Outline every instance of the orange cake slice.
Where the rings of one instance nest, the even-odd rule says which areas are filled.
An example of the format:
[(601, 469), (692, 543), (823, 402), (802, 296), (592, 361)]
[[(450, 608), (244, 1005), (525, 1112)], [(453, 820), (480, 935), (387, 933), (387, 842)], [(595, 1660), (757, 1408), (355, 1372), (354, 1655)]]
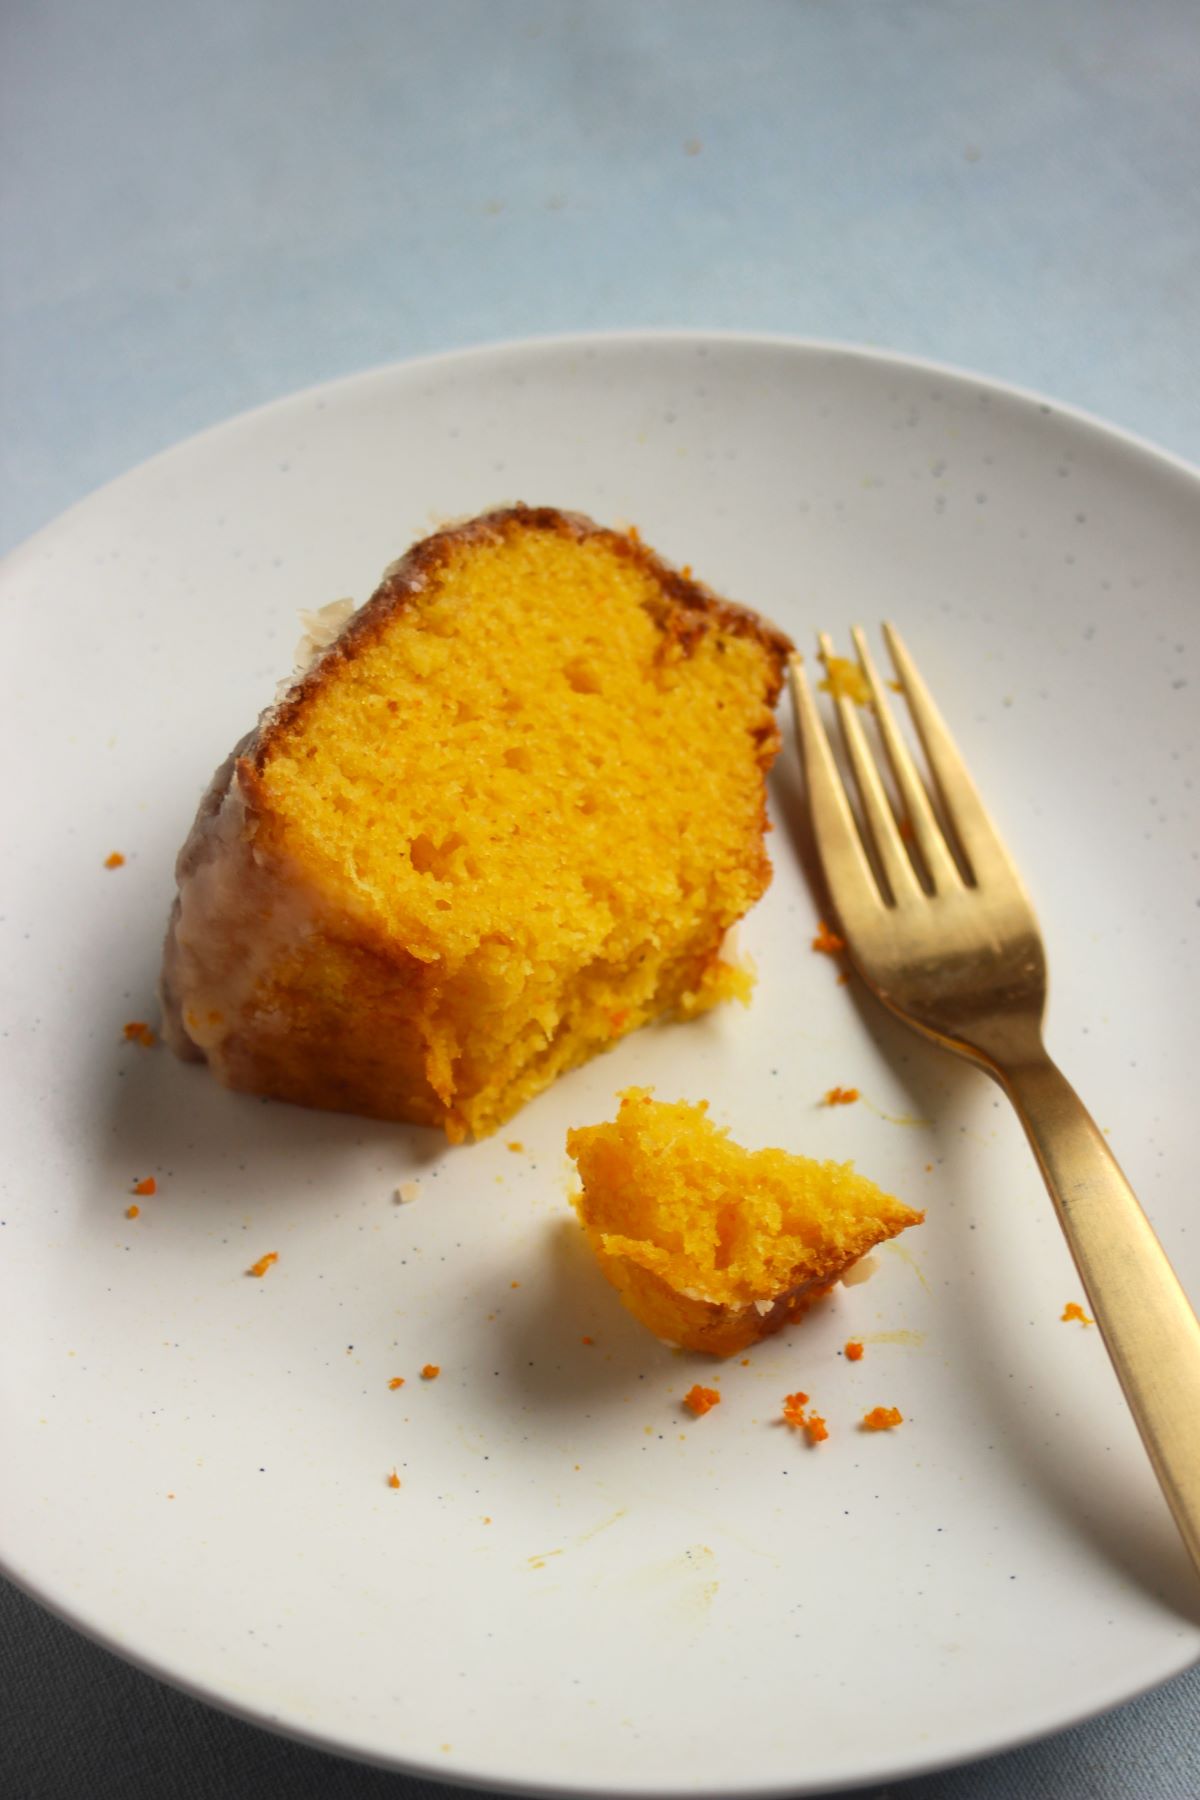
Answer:
[(767, 887), (765, 775), (780, 742), (773, 713), (790, 644), (767, 624), (662, 563), (639, 539), (551, 509), (510, 508), (439, 532), (415, 546), (217, 774), (177, 864), (179, 892), (167, 935), (163, 986), (166, 1035), (180, 1054), (203, 1057), (228, 1086), (311, 1105), (438, 1125), (454, 1140), (489, 1132), (558, 1074), (665, 1011), (695, 1012), (746, 980), (720, 959), (724, 936)]
[(856, 1173), (851, 1163), (818, 1162), (771, 1148), (751, 1152), (737, 1145), (707, 1117), (707, 1103), (659, 1103), (646, 1088), (625, 1091), (616, 1121), (570, 1130), (566, 1144), (583, 1184), (575, 1200), (585, 1231), (603, 1270), (631, 1311), (655, 1334), (676, 1344), (725, 1356), (742, 1349), (796, 1317), (871, 1248), (924, 1218)]

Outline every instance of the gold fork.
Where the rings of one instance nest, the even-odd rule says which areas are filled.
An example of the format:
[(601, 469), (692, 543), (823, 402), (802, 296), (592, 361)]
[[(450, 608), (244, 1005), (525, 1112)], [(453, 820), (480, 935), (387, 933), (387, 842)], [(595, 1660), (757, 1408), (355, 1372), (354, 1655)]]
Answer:
[(861, 833), (799, 657), (791, 662), (792, 689), (816, 844), (833, 905), (853, 963), (869, 988), (897, 1015), (942, 1045), (983, 1067), (1006, 1090), (1030, 1139), (1101, 1333), (1162, 1488), (1190, 1554), (1200, 1571), (1200, 1325), (1140, 1206), (1087, 1109), (1045, 1051), (1041, 1031), (1046, 995), (1045, 955), (1033, 908), (930, 694), (893, 627), (884, 626), (888, 647), (931, 772), (944, 827), (893, 718), (862, 630), (851, 634), (898, 798), (893, 807), (852, 698), (840, 691), (829, 638), (818, 638), (861, 808)]

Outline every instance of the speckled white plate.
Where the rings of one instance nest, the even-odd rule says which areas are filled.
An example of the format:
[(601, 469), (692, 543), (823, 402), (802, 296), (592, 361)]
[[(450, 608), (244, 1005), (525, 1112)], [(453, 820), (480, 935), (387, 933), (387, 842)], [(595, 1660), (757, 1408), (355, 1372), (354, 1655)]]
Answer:
[[(1038, 901), (1054, 975), (1049, 1040), (1110, 1134), (1185, 1282), (1199, 1292), (1194, 1077), (1199, 1061), (1195, 648), (1200, 482), (1186, 467), (1078, 415), (947, 370), (843, 348), (731, 337), (635, 336), (520, 344), (385, 370), (281, 401), (163, 455), (71, 511), (5, 565), (4, 1000), (0, 1547), (9, 1573), (71, 1621), (150, 1670), (258, 1721), (406, 1770), (520, 1788), (613, 1794), (809, 1792), (970, 1757), (1066, 1723), (1171, 1675), (1200, 1652), (1200, 1597), (1095, 1334), (1058, 1317), (1080, 1290), (1018, 1126), (988, 1082), (895, 1026), (807, 948), (817, 916), (794, 850), (799, 771), (790, 741), (773, 778), (775, 884), (742, 933), (762, 976), (752, 1008), (638, 1035), (536, 1101), (496, 1140), (452, 1151), (431, 1134), (225, 1094), (203, 1070), (121, 1040), (124, 1021), (150, 1017), (174, 855), (205, 779), (289, 669), (301, 609), (369, 591), (384, 564), (438, 519), (517, 497), (638, 523), (651, 543), (810, 643), (816, 626), (897, 618), (945, 707)], [(710, 1101), (739, 1139), (845, 1158), (927, 1211), (929, 1219), (805, 1325), (718, 1369), (724, 1404), (694, 1422), (679, 1396), (713, 1367), (660, 1346), (628, 1319), (582, 1249), (566, 1200), (565, 1126), (606, 1116), (631, 1082)], [(811, 1392), (833, 1434), (815, 1451), (777, 1423), (782, 1395)], [(867, 1437), (855, 1421), (876, 1402), (902, 1408), (902, 1430)], [(833, 1111), (817, 1104), (832, 1083), (859, 1086), (862, 1103)], [(153, 1173), (159, 1191), (127, 1222), (132, 1182)], [(280, 1259), (263, 1280), (244, 1271), (269, 1250)], [(868, 1346), (857, 1366), (839, 1354), (851, 1333)]]

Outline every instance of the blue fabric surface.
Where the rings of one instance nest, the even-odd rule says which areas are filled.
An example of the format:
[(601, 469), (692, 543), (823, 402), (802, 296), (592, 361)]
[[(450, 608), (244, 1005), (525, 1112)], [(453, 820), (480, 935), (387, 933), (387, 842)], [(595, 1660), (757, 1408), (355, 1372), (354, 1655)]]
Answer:
[[(101, 482), (197, 428), (299, 386), (379, 362), (483, 339), (622, 324), (758, 328), (871, 342), (949, 360), (1046, 390), (1200, 459), (1200, 383), (1194, 354), (1200, 287), (1200, 12), (1191, 0), (1023, 0), (992, 8), (967, 0), (481, 0), (353, 0), (340, 7), (284, 0), (8, 0), (0, 56), (2, 405), (0, 547), (9, 547)], [(0, 1674), (6, 1696), (0, 1794), (39, 1797), (434, 1794), (443, 1791), (319, 1755), (216, 1714), (116, 1662), (10, 1590), (0, 1588)], [(887, 1790), (917, 1800), (996, 1800), (1007, 1795), (1192, 1800), (1200, 1791), (1200, 1674), (1194, 1672), (1105, 1719), (1008, 1756)]]

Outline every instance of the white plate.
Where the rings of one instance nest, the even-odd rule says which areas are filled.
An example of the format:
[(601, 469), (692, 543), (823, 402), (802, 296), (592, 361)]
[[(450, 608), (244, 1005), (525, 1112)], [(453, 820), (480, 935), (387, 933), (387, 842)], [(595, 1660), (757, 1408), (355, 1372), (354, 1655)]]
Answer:
[[(775, 883), (742, 934), (762, 977), (751, 1009), (640, 1034), (544, 1095), (495, 1140), (450, 1150), (433, 1135), (225, 1094), (203, 1070), (121, 1041), (123, 1021), (150, 1016), (174, 857), (205, 779), (289, 669), (300, 609), (370, 590), (383, 565), (436, 520), (516, 497), (638, 523), (649, 542), (811, 643), (814, 628), (896, 617), (941, 699), (1039, 902), (1054, 978), (1050, 1042), (1106, 1127), (1187, 1285), (1200, 1291), (1193, 1079), (1198, 1060), (1194, 634), (1200, 486), (1187, 468), (1077, 415), (946, 370), (835, 347), (715, 336), (635, 336), (520, 344), (385, 370), (279, 402), (165, 454), (65, 515), (6, 565), (4, 1163), (1, 1545), (10, 1574), (79, 1626), (153, 1671), (243, 1715), (374, 1760), (447, 1778), (592, 1793), (807, 1792), (973, 1756), (1066, 1723), (1179, 1671), (1200, 1651), (1197, 1590), (1094, 1332), (1058, 1320), (1079, 1287), (1019, 1129), (988, 1082), (894, 1026), (807, 949), (817, 915), (793, 851), (798, 766), (790, 742), (773, 778)], [(565, 1127), (611, 1114), (616, 1090), (635, 1081), (711, 1102), (740, 1140), (842, 1157), (928, 1211), (928, 1221), (806, 1325), (721, 1368), (722, 1407), (690, 1422), (679, 1396), (713, 1367), (660, 1346), (629, 1319), (587, 1258), (566, 1203)], [(832, 1440), (815, 1451), (777, 1424), (781, 1396), (802, 1385), (831, 1422)], [(869, 1438), (854, 1423), (875, 1402), (902, 1408), (902, 1430)], [(864, 1103), (833, 1111), (816, 1103), (834, 1082), (861, 1087)], [(152, 1172), (161, 1191), (126, 1222), (131, 1181)], [(858, 1366), (838, 1354), (852, 1332), (868, 1342)], [(280, 1259), (262, 1281), (243, 1273), (265, 1251)]]

